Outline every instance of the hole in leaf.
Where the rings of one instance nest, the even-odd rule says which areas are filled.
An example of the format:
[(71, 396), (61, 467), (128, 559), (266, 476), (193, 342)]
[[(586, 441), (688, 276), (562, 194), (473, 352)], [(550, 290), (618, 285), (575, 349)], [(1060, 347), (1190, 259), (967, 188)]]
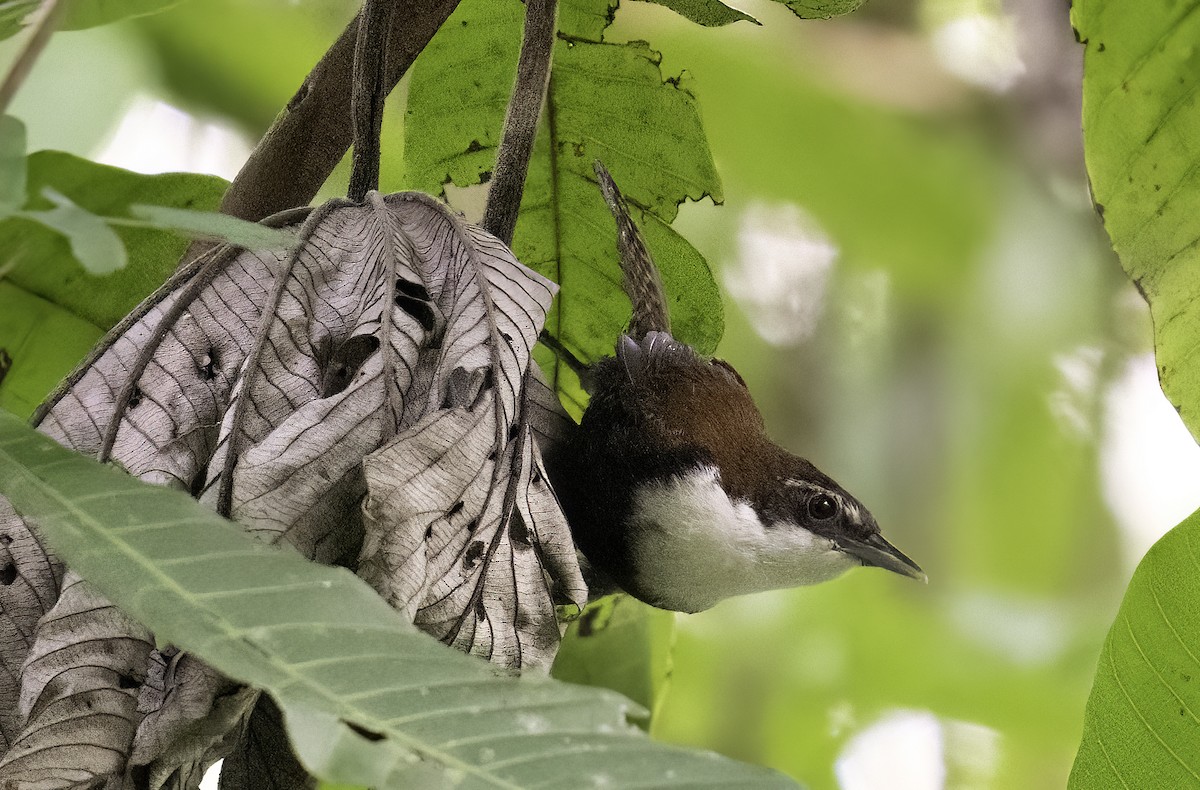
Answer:
[(464, 502), (460, 500), (453, 505), (446, 513), (446, 518), (451, 518), (462, 510), (464, 506)]
[(142, 398), (142, 394), (141, 389), (135, 386), (133, 389), (128, 402), (128, 408), (133, 409), (140, 405)]
[(516, 439), (520, 431), (520, 427), (521, 427), (519, 423), (514, 422), (509, 428), (508, 435), (509, 441), (512, 441)]
[(431, 523), (427, 528), (425, 532), (425, 539), (428, 540), (432, 538), (433, 532), (433, 526)]
[(10, 561), (0, 569), (0, 585), (9, 586), (14, 582), (17, 576), (17, 569), (15, 563)]
[(415, 319), (427, 333), (432, 332), (436, 323), (436, 319), (432, 305), (428, 301), (415, 298), (404, 293), (398, 291), (395, 300), (396, 305)]
[(425, 301), (430, 301), (430, 295), (424, 285), (418, 282), (414, 282), (403, 278), (397, 278), (396, 285), (397, 292), (416, 300)]
[(486, 619), (486, 609), (481, 596), (474, 601), (474, 608), (476, 616), (479, 621), (482, 621)]
[(517, 545), (528, 548), (531, 544), (528, 528), (520, 512), (516, 511), (513, 515), (510, 525), (509, 531), (512, 541)]
[(210, 347), (205, 355), (199, 362), (197, 366), (201, 377), (206, 380), (211, 380), (215, 378), (217, 374), (217, 354), (215, 348)]
[(122, 689), (131, 689), (138, 688), (142, 685), (138, 680), (131, 676), (126, 674), (120, 674), (118, 677), (118, 687)]
[(470, 521), (467, 525), (467, 530), (469, 534), (474, 533), (477, 529), (479, 525), (479, 519), (477, 518)]
[(371, 730), (353, 722), (342, 719), (342, 723), (346, 725), (352, 731), (369, 741), (374, 742), (382, 741), (387, 737), (385, 734)]
[(485, 547), (483, 541), (473, 541), (468, 547), (464, 557), (464, 568), (469, 571), (476, 565), (484, 553)]

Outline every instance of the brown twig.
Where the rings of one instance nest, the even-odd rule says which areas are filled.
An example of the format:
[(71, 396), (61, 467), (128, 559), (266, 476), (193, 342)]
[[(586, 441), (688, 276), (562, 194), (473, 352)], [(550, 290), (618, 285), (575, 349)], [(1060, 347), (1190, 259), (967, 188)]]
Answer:
[(541, 110), (546, 95), (555, 37), (557, 0), (527, 0), (523, 39), (518, 65), (516, 82), (509, 104), (493, 177), (490, 186), (482, 227), (507, 244), (511, 245)]

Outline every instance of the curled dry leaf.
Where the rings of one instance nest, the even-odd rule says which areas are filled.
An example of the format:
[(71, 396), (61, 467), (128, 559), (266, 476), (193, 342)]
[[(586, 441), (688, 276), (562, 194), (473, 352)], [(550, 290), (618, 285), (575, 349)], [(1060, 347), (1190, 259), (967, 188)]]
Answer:
[(6, 499), (0, 496), (0, 747), (7, 750), (19, 734), (24, 717), (18, 707), (22, 666), (30, 650), (38, 621), (53, 605), (58, 596), (63, 573), (61, 564), (43, 548), (35, 533), (14, 511)]
[[(354, 565), (390, 600), (436, 637), (508, 667), (549, 666), (560, 635), (555, 603), (583, 604), (586, 595), (566, 523), (542, 470), (536, 435), (547, 435), (563, 425), (552, 396), (531, 368), (530, 355), (554, 292), (554, 285), (520, 265), (504, 245), (421, 194), (371, 195), (363, 206), (338, 199), (318, 208), (289, 211), (267, 221), (276, 226), (299, 225), (299, 245), (289, 253), (217, 249), (185, 268), (126, 319), (36, 415), (42, 431), (74, 450), (119, 464), (144, 480), (187, 490), (269, 542), (287, 542), (315, 561)], [(247, 717), (253, 702), (195, 659), (153, 649), (152, 637), (69, 574), (69, 584), (27, 642), (6, 644), (0, 655), (11, 672), (23, 661), (20, 716), (0, 722), (0, 731), (13, 747), (0, 765), (0, 780), (31, 778), (16, 758), (36, 751), (39, 768), (66, 777), (99, 748), (110, 754), (100, 774), (138, 766), (156, 788), (170, 777), (193, 777), (229, 747), (224, 733)], [(53, 601), (59, 569), (33, 537), (31, 548), (13, 556), (30, 591), (6, 615), (24, 635)], [(103, 736), (71, 702), (79, 691), (112, 699)], [(52, 680), (45, 667), (54, 654), (62, 671), (82, 673), (77, 689)], [(0, 525), (16, 542), (27, 524), (0, 509)], [(0, 685), (0, 710), (15, 708), (18, 687)]]
[(426, 281), (458, 284), (451, 295), (446, 288), (433, 302), (445, 318), (432, 391), (441, 404), (428, 403), (423, 417), (364, 462), (369, 495), (364, 508), (367, 529), (359, 573), (397, 607), (409, 613), (419, 626), (452, 645), (510, 667), (550, 666), (560, 637), (554, 604), (584, 604), (587, 594), (575, 560), (573, 545), (557, 502), (546, 480), (525, 408), (526, 374), (530, 353), (553, 295), (553, 284), (521, 267), (501, 243), (477, 229), (469, 231), (477, 256), (439, 256), (432, 259), (440, 270), (422, 274)]

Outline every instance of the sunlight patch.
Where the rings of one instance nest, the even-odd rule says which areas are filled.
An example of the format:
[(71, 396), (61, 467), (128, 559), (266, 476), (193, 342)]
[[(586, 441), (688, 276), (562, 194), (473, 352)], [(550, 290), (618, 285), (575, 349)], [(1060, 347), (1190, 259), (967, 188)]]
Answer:
[(938, 62), (947, 72), (970, 84), (998, 93), (1008, 91), (1027, 70), (1018, 53), (1016, 34), (1011, 20), (1005, 16), (979, 13), (969, 13), (950, 20), (937, 27), (931, 34), (931, 43)]
[(813, 334), (822, 315), (829, 276), (839, 252), (815, 220), (793, 204), (773, 205), (753, 204), (742, 214), (737, 237), (738, 250), (735, 264), (726, 269), (724, 280), (729, 292), (747, 317), (757, 334), (773, 345), (791, 345), (802, 341)]
[(1059, 375), (1059, 384), (1048, 396), (1049, 409), (1060, 427), (1067, 435), (1083, 440), (1092, 439), (1095, 433), (1095, 406), (1100, 368), (1104, 352), (1098, 347), (1084, 345), (1066, 353), (1053, 355), (1053, 363)]
[(212, 174), (231, 180), (239, 171), (251, 152), (251, 145), (244, 136), (227, 125), (200, 119), (174, 106), (146, 94), (140, 94), (133, 101), (110, 138), (92, 157), (95, 161), (146, 174), (182, 171)]
[(1155, 541), (1200, 506), (1200, 491), (1195, 484), (1200, 475), (1200, 449), (1175, 410), (1160, 390), (1153, 354), (1147, 353), (1129, 359), (1105, 395), (1100, 464), (1103, 497), (1121, 529), (1122, 554), (1127, 568), (1131, 570)]
[(989, 786), (998, 766), (1000, 734), (990, 728), (974, 723), (939, 718), (929, 711), (893, 710), (859, 732), (848, 741), (834, 764), (840, 790), (943, 790), (951, 787), (957, 790), (982, 790)]

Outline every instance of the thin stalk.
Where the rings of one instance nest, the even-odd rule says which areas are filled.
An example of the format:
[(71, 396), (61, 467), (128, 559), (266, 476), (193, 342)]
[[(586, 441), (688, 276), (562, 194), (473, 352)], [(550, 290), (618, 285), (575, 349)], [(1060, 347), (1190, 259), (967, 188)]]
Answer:
[(61, 0), (44, 0), (39, 10), (40, 17), (35, 24), (34, 31), (13, 63), (0, 86), (0, 114), (7, 112), (8, 107), (35, 64), (56, 28), (65, 6)]
[(516, 83), (509, 103), (495, 168), (490, 187), (482, 227), (507, 244), (511, 244), (516, 223), (541, 110), (546, 96), (556, 30), (557, 0), (527, 0), (522, 47), (518, 64)]
[(390, 88), (384, 84), (387, 39), (395, 4), (390, 0), (365, 0), (360, 16), (354, 59), (354, 75), (351, 101), (353, 124), (353, 144), (352, 167), (348, 195), (350, 200), (361, 203), (369, 191), (378, 190), (380, 165), (380, 139), (383, 105)]

